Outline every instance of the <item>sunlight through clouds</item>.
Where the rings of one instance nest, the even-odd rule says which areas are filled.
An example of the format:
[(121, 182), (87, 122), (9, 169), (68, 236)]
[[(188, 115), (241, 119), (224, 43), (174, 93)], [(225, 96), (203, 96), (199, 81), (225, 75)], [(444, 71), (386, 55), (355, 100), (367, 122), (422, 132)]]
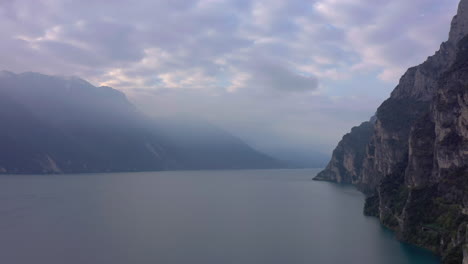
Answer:
[[(278, 130), (283, 124), (278, 120), (289, 120), (282, 136), (300, 144), (313, 145), (312, 138), (321, 136), (321, 129), (336, 123), (341, 125), (322, 140), (327, 146), (323, 148), (329, 151), (339, 137), (351, 127), (369, 118), (375, 109), (388, 94), (406, 68), (420, 63), (437, 49), (439, 44), (447, 38), (449, 23), (459, 0), (397, 0), (393, 1), (373, 0), (290, 0), (234, 0), (162, 1), (144, 0), (131, 2), (124, 0), (109, 1), (8, 0), (0, 2), (0, 29), (2, 33), (0, 68), (17, 72), (32, 71), (50, 74), (79, 76), (97, 85), (107, 85), (124, 91), (148, 113), (172, 113), (149, 101), (148, 96), (155, 102), (168, 101), (172, 106), (180, 104), (179, 112), (189, 112), (218, 124), (223, 117), (212, 116), (220, 109), (207, 109), (206, 105), (231, 109), (222, 109), (239, 123), (232, 129), (252, 143), (251, 135), (264, 133), (269, 128)], [(242, 132), (242, 122), (250, 118), (249, 114), (260, 110), (265, 123), (256, 128), (262, 133)], [(293, 136), (291, 131), (312, 131), (309, 136), (299, 133)], [(217, 104), (208, 103), (203, 98), (211, 99), (216, 96)], [(241, 105), (249, 111), (240, 111), (237, 106)], [(281, 111), (275, 108), (290, 104)], [(299, 102), (310, 102), (309, 107)], [(341, 100), (331, 100), (338, 95)], [(347, 118), (342, 120), (345, 111)]]

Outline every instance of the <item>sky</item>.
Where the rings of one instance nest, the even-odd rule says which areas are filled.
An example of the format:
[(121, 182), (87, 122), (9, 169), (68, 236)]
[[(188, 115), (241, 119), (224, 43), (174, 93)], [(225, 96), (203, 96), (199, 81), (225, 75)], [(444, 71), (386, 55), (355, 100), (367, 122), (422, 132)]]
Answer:
[(387, 97), (407, 68), (421, 63), (438, 49), (441, 42), (447, 39), (451, 19), (456, 12), (458, 0), (199, 0), (0, 0), (0, 70), (19, 72), (31, 71), (54, 75), (79, 76), (97, 86), (104, 85), (121, 90), (144, 112), (153, 116), (191, 116), (208, 121), (225, 129), (243, 139), (258, 149), (266, 151), (317, 151), (329, 154), (338, 141), (351, 127), (369, 119), (383, 100)]

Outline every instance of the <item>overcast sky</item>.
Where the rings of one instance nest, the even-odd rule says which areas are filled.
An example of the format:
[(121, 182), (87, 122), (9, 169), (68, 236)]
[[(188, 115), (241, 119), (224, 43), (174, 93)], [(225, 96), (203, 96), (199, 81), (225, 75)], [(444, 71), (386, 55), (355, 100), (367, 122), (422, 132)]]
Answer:
[(16, 72), (32, 71), (57, 75), (76, 75), (96, 85), (107, 85), (126, 92), (130, 99), (149, 114), (162, 116), (178, 114), (197, 116), (227, 129), (260, 149), (295, 147), (313, 148), (325, 152), (331, 151), (343, 134), (372, 115), (377, 107), (389, 94), (406, 68), (420, 63), (437, 50), (441, 42), (447, 39), (450, 21), (456, 12), (457, 0), (194, 0), (0, 0), (0, 69)]

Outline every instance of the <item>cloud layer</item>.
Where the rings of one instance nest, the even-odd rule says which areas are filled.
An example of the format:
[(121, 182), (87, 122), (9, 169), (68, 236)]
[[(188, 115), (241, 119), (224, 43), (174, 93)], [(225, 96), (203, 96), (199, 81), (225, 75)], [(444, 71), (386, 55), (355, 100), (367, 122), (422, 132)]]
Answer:
[[(441, 42), (447, 38), (450, 20), (455, 13), (458, 0), (396, 0), (392, 1), (374, 0), (195, 0), (143, 0), (139, 1), (119, 0), (2, 0), (0, 4), (0, 30), (2, 34), (0, 45), (0, 68), (15, 71), (37, 71), (50, 74), (75, 75), (85, 78), (98, 85), (106, 85), (124, 90), (146, 111), (156, 114), (190, 113), (229, 127), (249, 140), (265, 147), (267, 143), (257, 143), (267, 138), (272, 142), (282, 138), (286, 144), (306, 144), (322, 147), (326, 152), (349, 126), (369, 117), (375, 108), (388, 93), (405, 69), (421, 62), (435, 51)], [(330, 127), (336, 128), (330, 134)]]

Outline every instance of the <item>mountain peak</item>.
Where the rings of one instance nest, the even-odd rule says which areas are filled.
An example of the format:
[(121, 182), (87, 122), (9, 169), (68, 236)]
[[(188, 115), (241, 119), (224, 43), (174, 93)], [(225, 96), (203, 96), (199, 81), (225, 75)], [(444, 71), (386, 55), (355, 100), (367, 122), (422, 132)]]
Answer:
[(457, 15), (453, 18), (451, 26), (451, 28), (449, 36), (449, 42), (454, 43), (458, 43), (461, 39), (467, 35), (468, 35), (468, 0), (462, 0), (459, 4)]
[[(391, 96), (377, 110), (377, 121), (367, 130), (354, 130), (339, 143), (327, 168), (317, 176), (318, 180), (352, 183), (371, 197), (366, 200), (365, 214), (379, 217), (384, 225), (396, 231), (400, 239), (422, 246), (442, 255), (442, 264), (468, 263), (468, 235), (466, 228), (468, 224), (466, 199), (468, 192), (468, 126), (466, 125), (468, 116), (468, 72), (466, 67), (468, 44), (468, 0), (461, 0), (457, 14), (453, 19), (448, 41), (443, 43), (440, 50), (419, 66), (410, 68), (401, 79)], [(364, 140), (358, 141), (358, 136)]]
[(15, 74), (9, 71), (3, 70), (1, 71), (0, 72), (0, 78), (5, 77), (10, 77), (15, 75)]

